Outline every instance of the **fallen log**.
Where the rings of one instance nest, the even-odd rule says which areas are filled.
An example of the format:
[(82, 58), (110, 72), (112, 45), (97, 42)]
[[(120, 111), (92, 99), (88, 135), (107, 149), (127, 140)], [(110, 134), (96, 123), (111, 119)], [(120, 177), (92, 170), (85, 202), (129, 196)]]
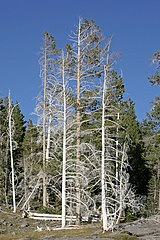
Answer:
[[(23, 211), (22, 218), (29, 218), (37, 220), (43, 220), (47, 221), (45, 220), (58, 221), (62, 221), (62, 216), (57, 214), (51, 214), (39, 213), (35, 213), (28, 211)], [(82, 222), (98, 222), (99, 219), (97, 218), (94, 219), (92, 216), (82, 216), (81, 219)], [(71, 222), (76, 222), (76, 216), (66, 216), (66, 221)]]

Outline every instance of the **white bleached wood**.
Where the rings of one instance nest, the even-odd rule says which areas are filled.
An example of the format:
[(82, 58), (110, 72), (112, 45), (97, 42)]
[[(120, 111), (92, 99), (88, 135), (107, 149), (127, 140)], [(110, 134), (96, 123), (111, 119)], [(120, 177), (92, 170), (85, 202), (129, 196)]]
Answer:
[(14, 167), (13, 152), (12, 136), (12, 117), (13, 109), (15, 108), (11, 108), (11, 103), (10, 94), (10, 90), (9, 93), (9, 97), (8, 95), (9, 105), (9, 109), (8, 113), (9, 117), (8, 115), (9, 119), (9, 134), (10, 150), (11, 165), (12, 175), (12, 190), (13, 206), (13, 212), (16, 212), (16, 207), (15, 192), (15, 182), (14, 177), (15, 179), (14, 172)]
[(102, 205), (102, 217), (103, 231), (106, 231), (107, 229), (107, 221), (106, 204), (106, 197), (105, 193), (106, 189), (105, 178), (105, 98), (106, 80), (106, 74), (105, 65), (104, 67), (104, 78), (103, 89), (102, 106), (102, 151), (101, 168), (101, 186), (102, 196), (101, 194), (102, 201), (101, 199)]
[(64, 55), (62, 55), (62, 72), (63, 90), (63, 159), (62, 176), (62, 228), (64, 228), (66, 224), (66, 89), (65, 85), (64, 64)]
[[(101, 195), (102, 201), (102, 217), (103, 231), (107, 231), (107, 215), (106, 208), (107, 210), (106, 201), (106, 196), (105, 192), (107, 191), (107, 185), (105, 181), (105, 176), (106, 172), (105, 165), (105, 147), (106, 143), (105, 134), (105, 111), (106, 107), (105, 103), (107, 79), (107, 75), (106, 73), (108, 69), (107, 69), (109, 66), (109, 54), (107, 54), (107, 57), (106, 66), (104, 66), (104, 74), (103, 85), (102, 102), (102, 151), (101, 168), (101, 185), (102, 197)], [(111, 46), (108, 46), (108, 53), (109, 51), (109, 47)]]
[(43, 86), (43, 207), (46, 207), (46, 200), (47, 196), (46, 187), (46, 177), (45, 173), (46, 169), (46, 92), (47, 76), (47, 45), (46, 40), (47, 42), (47, 37), (45, 33), (44, 46), (44, 63), (43, 67), (44, 69)]

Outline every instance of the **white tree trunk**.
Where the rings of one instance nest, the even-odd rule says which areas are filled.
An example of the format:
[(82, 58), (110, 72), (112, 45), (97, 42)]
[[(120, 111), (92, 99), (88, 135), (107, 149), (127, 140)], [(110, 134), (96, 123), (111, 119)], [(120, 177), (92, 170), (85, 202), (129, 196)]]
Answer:
[(51, 127), (52, 117), (50, 113), (48, 125), (47, 139), (46, 154), (46, 162), (50, 161), (49, 160), (50, 147), (51, 133)]
[(46, 89), (47, 73), (47, 61), (46, 44), (46, 37), (45, 35), (45, 39), (44, 54), (44, 70), (43, 87), (43, 206), (46, 207), (46, 200), (47, 196), (46, 187), (46, 174), (45, 176), (46, 172)]
[(77, 197), (76, 211), (77, 219), (76, 224), (79, 225), (80, 223), (81, 208), (80, 203), (80, 187), (79, 170), (81, 154), (80, 150), (81, 138), (81, 127), (80, 110), (80, 63), (81, 59), (80, 54), (80, 47), (81, 49), (80, 42), (80, 19), (79, 21), (78, 38), (78, 57), (77, 74), (77, 137), (76, 135), (77, 141), (77, 148), (76, 165), (76, 199)]
[(107, 221), (106, 204), (106, 197), (105, 190), (106, 192), (105, 175), (105, 96), (106, 90), (105, 92), (106, 86), (106, 74), (105, 65), (104, 68), (104, 79), (103, 88), (102, 105), (102, 151), (101, 168), (101, 188), (102, 194), (101, 192), (102, 210), (102, 217), (103, 231), (107, 231)]
[(13, 152), (12, 137), (12, 115), (13, 109), (11, 109), (11, 105), (10, 92), (9, 93), (8, 99), (9, 101), (9, 134), (10, 150), (11, 165), (12, 175), (12, 190), (13, 206), (13, 212), (16, 212), (16, 207), (15, 192), (14, 174), (14, 167)]
[(65, 227), (66, 223), (66, 88), (65, 84), (64, 67), (64, 55), (63, 58), (62, 72), (63, 88), (63, 120), (63, 160), (62, 177), (62, 228)]
[[(101, 181), (102, 201), (102, 217), (103, 231), (107, 231), (108, 229), (107, 224), (108, 226), (107, 220), (108, 222), (107, 214), (106, 197), (107, 188), (107, 184), (105, 180), (105, 174), (107, 169), (105, 169), (106, 164), (105, 163), (105, 152), (106, 142), (105, 125), (105, 112), (106, 106), (105, 101), (106, 103), (105, 97), (106, 99), (107, 77), (107, 71), (109, 68), (109, 53), (107, 53), (106, 66), (104, 66), (104, 74), (103, 87), (102, 92), (103, 90), (102, 97), (102, 152), (101, 169)], [(108, 48), (108, 52), (109, 52), (110, 44), (109, 42)], [(107, 162), (107, 159), (106, 160)]]

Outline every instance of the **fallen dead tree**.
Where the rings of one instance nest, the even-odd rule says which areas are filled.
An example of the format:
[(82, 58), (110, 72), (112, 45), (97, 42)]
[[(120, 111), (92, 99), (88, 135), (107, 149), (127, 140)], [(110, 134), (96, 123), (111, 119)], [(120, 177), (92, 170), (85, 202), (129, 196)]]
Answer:
[[(39, 220), (43, 220), (47, 221), (45, 220), (58, 221), (62, 221), (62, 215), (54, 214), (35, 213), (28, 211), (23, 211), (22, 218), (29, 218)], [(98, 222), (100, 220), (99, 216), (82, 216), (81, 219), (82, 222), (87, 222), (89, 223), (94, 222)], [(66, 216), (66, 221), (71, 223), (72, 222), (76, 222), (76, 216)]]

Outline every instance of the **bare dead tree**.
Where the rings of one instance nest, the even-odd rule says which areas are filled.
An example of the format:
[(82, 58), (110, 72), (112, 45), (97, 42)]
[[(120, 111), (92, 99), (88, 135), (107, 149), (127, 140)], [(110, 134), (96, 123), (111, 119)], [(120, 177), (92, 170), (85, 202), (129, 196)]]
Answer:
[(66, 156), (66, 124), (67, 118), (66, 113), (67, 115), (66, 108), (66, 90), (65, 73), (65, 62), (64, 55), (62, 52), (62, 75), (63, 93), (63, 159), (62, 176), (62, 227), (65, 227), (66, 223)]
[(9, 137), (10, 153), (11, 162), (12, 178), (12, 192), (13, 208), (13, 212), (16, 212), (16, 206), (15, 189), (15, 172), (14, 167), (13, 150), (13, 137), (14, 125), (12, 116), (14, 108), (14, 107), (11, 106), (10, 90), (9, 92), (8, 99), (9, 103), (8, 108), (8, 127)]
[[(102, 215), (103, 231), (107, 231), (113, 228), (120, 220), (123, 212), (126, 208), (128, 206), (132, 207), (134, 210), (140, 208), (141, 202), (136, 200), (136, 197), (132, 188), (129, 182), (129, 175), (128, 170), (129, 166), (127, 152), (127, 137), (124, 141), (124, 145), (117, 141), (118, 132), (121, 127), (119, 124), (119, 117), (120, 109), (116, 109), (118, 108), (112, 104), (112, 91), (114, 85), (113, 80), (112, 72), (111, 70), (112, 64), (109, 60), (110, 54), (108, 50), (106, 65), (104, 67), (103, 94), (102, 99), (102, 152), (101, 171), (102, 205)], [(112, 130), (115, 129), (115, 131)]]
[[(94, 91), (96, 88), (96, 80), (101, 73), (102, 69), (101, 70), (101, 65), (106, 48), (106, 46), (101, 49), (102, 35), (98, 26), (97, 27), (94, 21), (89, 22), (86, 18), (83, 20), (79, 19), (79, 23), (76, 31), (71, 38), (73, 43), (71, 48), (69, 45), (68, 49), (72, 59), (71, 70), (71, 75), (73, 80), (76, 81), (75, 89), (76, 89), (75, 93), (76, 97), (76, 169), (77, 175), (75, 180), (76, 182), (76, 196), (77, 202), (76, 206), (77, 224), (80, 224), (81, 212), (81, 198), (80, 200), (81, 192), (81, 184), (79, 176), (80, 168), (81, 163), (82, 165), (81, 156), (82, 156), (81, 151), (82, 145), (81, 147), (82, 140), (83, 118), (86, 106), (86, 104), (92, 101), (97, 97), (94, 93)], [(91, 91), (94, 96), (90, 97)]]
[[(56, 45), (55, 40), (52, 36), (52, 35), (46, 32), (44, 34), (44, 43), (42, 49), (42, 56), (39, 61), (41, 69), (40, 70), (40, 76), (42, 80), (43, 86), (43, 105), (42, 110), (43, 108), (42, 115), (43, 122), (42, 124), (43, 128), (42, 129), (43, 135), (42, 133), (43, 139), (43, 174), (43, 206), (46, 207), (47, 203), (47, 196), (46, 177), (46, 157), (48, 161), (49, 154), (50, 142), (50, 127), (52, 118), (50, 114), (49, 117), (49, 122), (48, 129), (46, 125), (47, 124), (48, 112), (48, 104), (49, 100), (47, 90), (48, 92), (48, 87), (52, 73), (52, 67), (53, 61), (52, 57), (55, 56), (58, 52), (57, 48), (56, 50)], [(48, 130), (47, 144), (46, 145), (46, 140), (47, 130)]]

